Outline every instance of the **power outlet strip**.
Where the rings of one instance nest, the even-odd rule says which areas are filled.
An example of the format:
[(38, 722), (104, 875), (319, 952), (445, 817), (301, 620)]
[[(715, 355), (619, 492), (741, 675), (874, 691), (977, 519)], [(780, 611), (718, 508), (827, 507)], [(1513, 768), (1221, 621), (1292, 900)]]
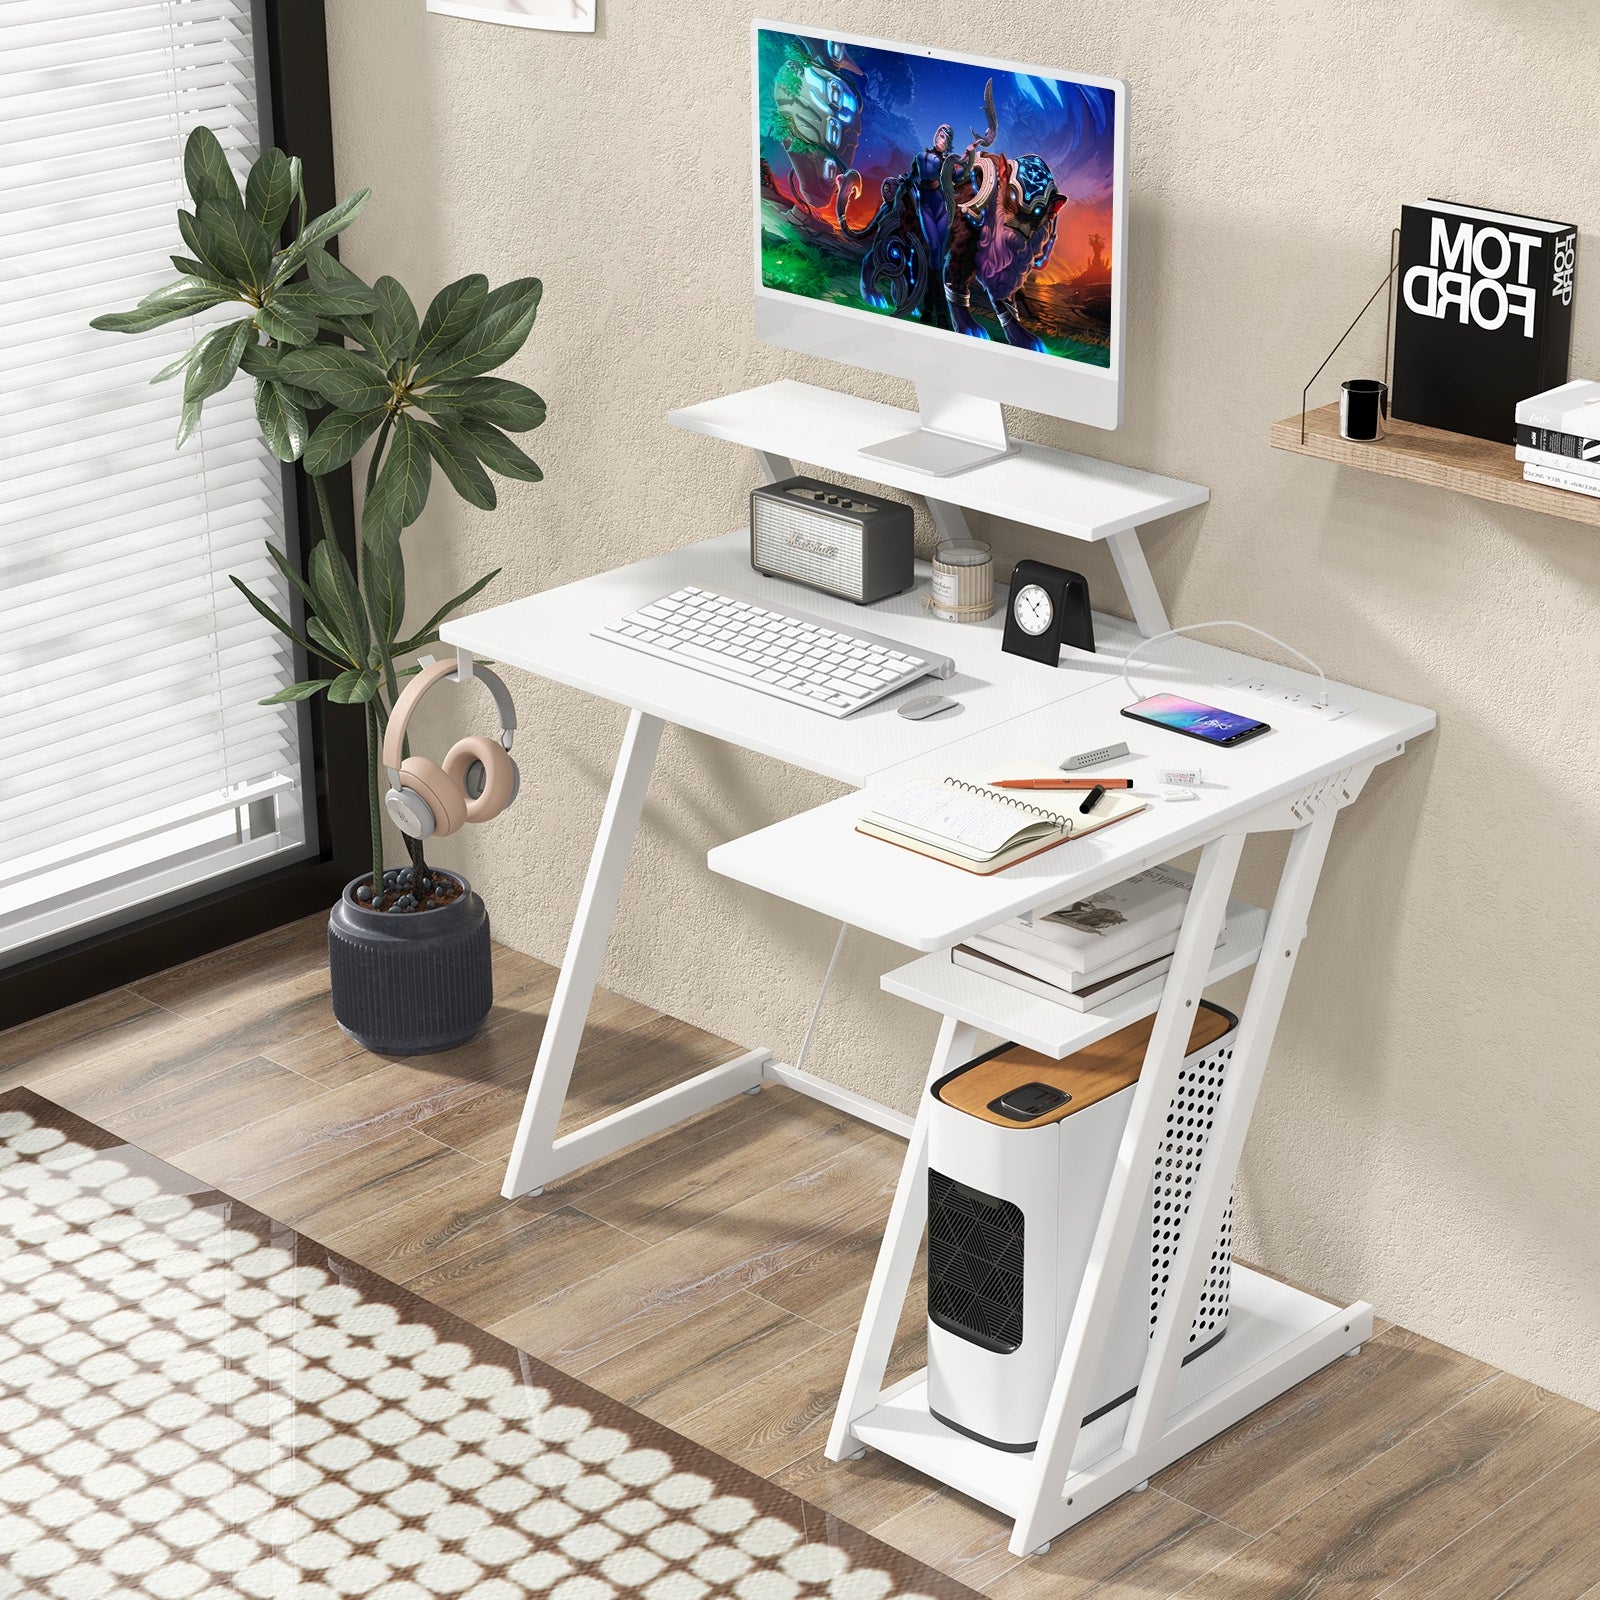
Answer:
[(1223, 682), (1219, 687), (1237, 693), (1252, 696), (1280, 706), (1286, 706), (1326, 722), (1338, 720), (1355, 709), (1351, 704), (1332, 701), (1325, 705), (1317, 706), (1318, 691), (1291, 687), (1265, 678), (1254, 676), (1241, 676)]

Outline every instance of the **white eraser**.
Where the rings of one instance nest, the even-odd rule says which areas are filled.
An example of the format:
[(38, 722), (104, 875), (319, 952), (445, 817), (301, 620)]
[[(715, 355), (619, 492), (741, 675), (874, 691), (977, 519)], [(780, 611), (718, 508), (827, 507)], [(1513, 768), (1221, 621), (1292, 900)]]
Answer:
[(1170, 767), (1162, 769), (1159, 780), (1165, 785), (1196, 786), (1203, 782), (1201, 769), (1195, 767)]
[(1162, 799), (1171, 802), (1196, 801), (1200, 797), (1193, 787), (1167, 787), (1162, 790)]

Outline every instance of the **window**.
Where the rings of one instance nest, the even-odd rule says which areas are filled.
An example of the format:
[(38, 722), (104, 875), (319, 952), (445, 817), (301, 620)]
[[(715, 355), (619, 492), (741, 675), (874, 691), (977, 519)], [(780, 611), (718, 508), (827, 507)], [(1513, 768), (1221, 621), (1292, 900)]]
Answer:
[(265, 539), (295, 557), (293, 480), (260, 444), (248, 379), (213, 398), (188, 445), (175, 450), (181, 380), (151, 386), (150, 378), (228, 308), (132, 338), (91, 331), (91, 316), (128, 305), (173, 276), (177, 208), (190, 206), (183, 183), (183, 139), (198, 122), (212, 127), (241, 173), (265, 141), (251, 0), (8, 0), (0, 16), (0, 684), (0, 969), (168, 905), (319, 855), (313, 723), (305, 708), (257, 703), (301, 674), (289, 648), (227, 581), (236, 572), (286, 614), (294, 599), (266, 556)]

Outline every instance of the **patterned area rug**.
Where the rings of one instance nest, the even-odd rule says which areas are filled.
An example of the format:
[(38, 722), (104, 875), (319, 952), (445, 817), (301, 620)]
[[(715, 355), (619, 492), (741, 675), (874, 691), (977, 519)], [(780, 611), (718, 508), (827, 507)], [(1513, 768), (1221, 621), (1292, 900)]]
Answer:
[(64, 1600), (391, 1600), (645, 1597), (649, 1600), (970, 1597), (972, 1592), (782, 1490), (24, 1089), (0, 1095), (0, 1593)]

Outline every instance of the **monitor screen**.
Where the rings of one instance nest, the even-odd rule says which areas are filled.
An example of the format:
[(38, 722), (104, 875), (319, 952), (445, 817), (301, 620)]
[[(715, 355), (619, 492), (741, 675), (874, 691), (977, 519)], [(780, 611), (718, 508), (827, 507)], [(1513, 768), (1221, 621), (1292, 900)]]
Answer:
[(1123, 165), (1117, 83), (761, 24), (755, 33), (759, 289), (961, 340), (989, 341), (1046, 362), (1111, 373), (1118, 369), (1120, 271), (1114, 271), (1114, 241), (1120, 247)]

